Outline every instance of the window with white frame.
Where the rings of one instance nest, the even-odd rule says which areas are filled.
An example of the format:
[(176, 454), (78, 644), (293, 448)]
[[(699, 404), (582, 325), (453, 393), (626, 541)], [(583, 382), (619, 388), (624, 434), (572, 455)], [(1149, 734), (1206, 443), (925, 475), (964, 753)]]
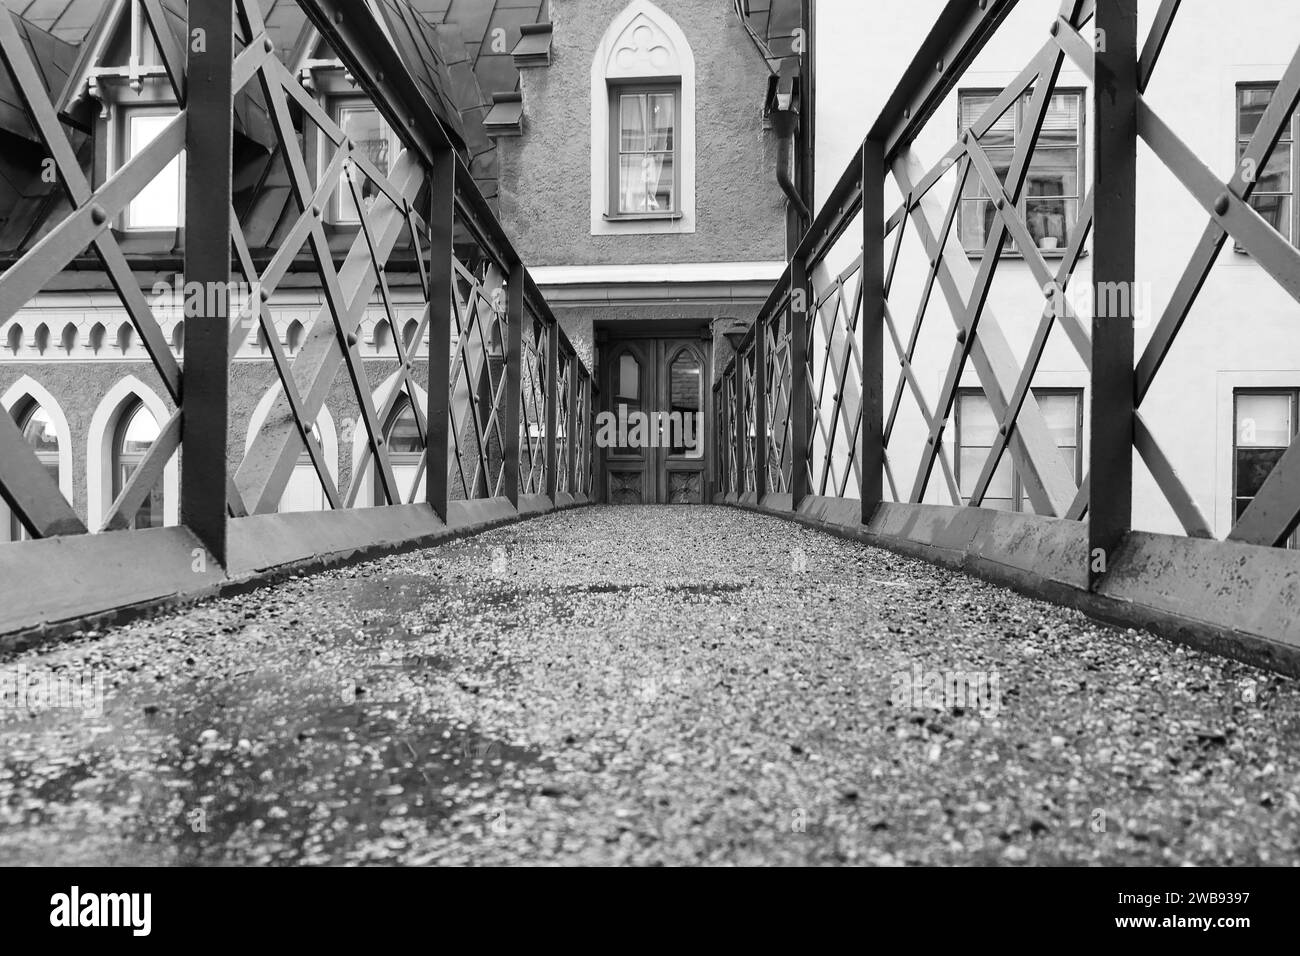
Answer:
[[(1245, 171), (1255, 182), (1249, 203), (1272, 227), (1292, 243), (1300, 244), (1300, 215), (1295, 202), (1295, 175), (1297, 144), (1300, 140), (1300, 112), (1295, 112), (1284, 126), (1277, 144), (1257, 169)], [(1275, 92), (1276, 83), (1239, 84), (1237, 88), (1236, 123), (1237, 157), (1240, 163)]]
[(596, 48), (591, 67), (591, 205), (591, 235), (617, 235), (693, 233), (696, 227), (695, 112), (695, 62), (688, 39), (676, 22), (649, 0), (633, 0), (611, 21)]
[[(960, 389), (956, 401), (956, 478), (963, 501), (969, 501), (999, 432), (999, 423), (985, 394), (980, 389)], [(1082, 434), (1083, 394), (1080, 389), (1034, 389), (1033, 395), (1069, 472), (1077, 483), (1082, 479)], [(981, 506), (988, 509), (1023, 512), (1033, 511), (1008, 449), (1003, 454), (985, 493)]]
[[(1300, 389), (1274, 388), (1255, 388), (1234, 390), (1233, 489), (1232, 511), (1234, 523), (1240, 519), (1297, 435), (1297, 411), (1300, 404)], [(1293, 535), (1288, 544), (1295, 548), (1298, 539)]]
[[(123, 228), (130, 230), (170, 230), (179, 228), (183, 224), (184, 184), (184, 154), (183, 150), (127, 205), (123, 217)], [(120, 114), (120, 146), (118, 158), (119, 168), (127, 164), (155, 139), (178, 115), (174, 106), (122, 107)]]
[(680, 168), (677, 153), (678, 110), (680, 102), (680, 84), (650, 86), (611, 86), (611, 117), (617, 117), (617, 122), (611, 125), (612, 140), (610, 152), (611, 216), (675, 215), (678, 211), (678, 172)]
[[(1017, 208), (1040, 252), (1065, 251), (1077, 222), (1084, 179), (1084, 102), (1082, 90), (1053, 91)], [(958, 228), (965, 251), (975, 256), (984, 253), (997, 209), (978, 175), (972, 169), (963, 186)], [(1032, 89), (1016, 100), (977, 140), (1004, 186), (1011, 165), (1016, 139), (1023, 126), (1032, 95)], [(959, 134), (979, 121), (1001, 91), (961, 91), (959, 95)], [(1015, 253), (1015, 245), (1009, 238), (1004, 250)]]
[[(387, 176), (401, 148), (400, 142), (376, 107), (364, 98), (335, 99), (332, 109), (332, 117), (352, 144), (354, 150), (364, 156), (382, 175)], [(367, 204), (380, 190), (359, 168), (349, 161), (342, 174), (331, 204), (331, 220), (334, 224), (353, 225), (360, 223), (357, 197)], [(320, 170), (324, 173), (333, 157), (334, 144), (322, 136)], [(349, 174), (355, 186), (355, 193), (349, 183)]]

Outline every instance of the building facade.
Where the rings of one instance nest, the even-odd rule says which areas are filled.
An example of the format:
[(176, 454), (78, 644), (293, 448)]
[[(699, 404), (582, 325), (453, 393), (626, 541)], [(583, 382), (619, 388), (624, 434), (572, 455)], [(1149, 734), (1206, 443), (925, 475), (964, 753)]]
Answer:
[[(599, 450), (595, 489), (600, 501), (704, 502), (710, 494), (708, 385), (728, 345), (724, 333), (750, 322), (785, 259), (787, 198), (777, 180), (778, 159), (786, 158), (770, 118), (783, 62), (771, 49), (798, 24), (798, 5), (753, 11), (726, 1), (632, 0), (412, 0), (399, 6), (421, 48), (436, 113), (596, 380), (607, 408), (698, 415), (702, 426), (690, 448), (658, 441)], [(177, 412), (150, 354), (164, 346), (183, 365), (187, 301), (194, 293), (183, 277), (184, 156), (167, 165), (112, 226), (136, 287), (158, 320), (166, 342), (142, 340), (115, 275), (91, 250), (0, 326), (0, 400), (79, 514), (97, 531), (148, 449)], [(4, 0), (43, 69), (48, 92), (72, 136), (86, 180), (96, 189), (174, 130), (177, 108), (158, 42), (139, 0)], [(269, 327), (256, 318), (256, 274), (273, 265), (297, 218), (292, 184), (265, 102), (246, 92), (236, 98), (235, 211), (246, 246), (228, 289), (232, 313), (243, 311), (232, 369), (230, 458), (238, 464), (269, 422), (284, 422), (287, 407), (271, 351), (293, 359), (319, 328), (328, 301), (306, 249), (291, 263), (266, 305)], [(379, 174), (390, 175), (402, 144), (293, 0), (262, 0), (262, 11), (281, 63), (298, 78), (305, 97), (291, 116), (314, 187), (338, 179), (322, 215), (332, 255), (340, 262), (381, 197), (362, 173), (336, 166), (314, 110), (359, 144)], [(416, 249), (407, 238), (387, 262), (390, 304), (372, 297), (356, 342), (391, 450), (403, 501), (414, 497), (420, 449), (416, 409), (426, 401), (427, 339), (414, 341), (422, 311)], [(68, 211), (15, 89), (5, 73), (0, 83), (0, 268), (7, 269), (47, 238)], [(312, 430), (332, 480), (358, 507), (382, 502), (368, 466), (366, 427), (351, 383), (339, 375)], [(306, 446), (272, 510), (310, 511), (329, 507)], [(176, 454), (131, 525), (154, 528), (177, 522), (180, 454)], [(490, 301), (504, 278), (460, 235), (456, 253)], [(174, 40), (185, 37), (185, 3), (163, 4)], [(6, 513), (0, 513), (0, 541), (26, 534)], [(405, 385), (399, 356), (415, 353), (413, 385)]]
[[(1215, 537), (1224, 538), (1297, 433), (1297, 396), (1300, 383), (1300, 306), (1260, 263), (1229, 239), (1217, 257), (1141, 407), (1141, 417)], [(1300, 43), (1300, 14), (1288, 0), (1245, 0), (1241, 3), (1183, 5), (1144, 97), (1158, 115), (1222, 183), (1232, 178), (1244, 149)], [(944, 4), (936, 0), (894, 6), (823, 0), (818, 5), (817, 181), (822, 188), (835, 182)], [(1091, 185), (1092, 89), (1088, 76), (1067, 57), (1055, 85), (1022, 199), (1025, 222), (1048, 268), (1058, 267), (1075, 231)], [(1211, 218), (1149, 148), (1140, 149), (1138, 170), (1137, 285), (1132, 291), (1137, 353), (1141, 357)], [(914, 180), (940, 158), (1042, 48), (1060, 5), (1054, 0), (1027, 0), (1019, 4), (923, 129), (900, 172)], [(1058, 447), (1067, 476), (1077, 484), (1084, 479), (1088, 457), (1089, 375), (1068, 330), (1054, 327), (1033, 380), (1032, 395)], [(989, 292), (988, 306), (1018, 366), (1030, 352), (1035, 331), (1052, 295), (1013, 245), (1004, 250)], [(942, 443), (962, 504), (968, 498), (999, 428), (974, 367), (966, 367)], [(1300, 242), (1294, 179), (1298, 131), (1294, 115), (1258, 176), (1251, 206), (1292, 245)], [(912, 366), (929, 408), (939, 400), (953, 347), (951, 310), (937, 291), (927, 304)], [(917, 313), (931, 263), (911, 227), (901, 246), (888, 301), (904, 341)], [(1135, 452), (1134, 528), (1179, 535), (1187, 531), (1143, 457)], [(909, 386), (890, 443), (890, 458), (905, 500), (929, 432)], [(950, 242), (977, 272), (992, 214), (992, 202), (971, 181), (963, 190)], [(983, 503), (985, 507), (1033, 511), (1009, 455), (1004, 455)], [(1089, 235), (1064, 296), (1087, 327), (1097, 293), (1092, 280), (1093, 237)], [(1001, 176), (1028, 99), (1022, 97), (980, 139)], [(954, 188), (954, 171), (933, 190), (924, 212), (937, 233)], [(942, 504), (955, 503), (943, 471), (936, 467), (922, 500)], [(818, 282), (822, 286), (858, 252), (846, 245), (832, 256)], [(885, 396), (899, 387), (899, 364), (887, 337)], [(891, 176), (886, 188), (887, 214), (903, 200), (902, 177)], [(1140, 2), (1139, 38), (1149, 32), (1159, 4)]]

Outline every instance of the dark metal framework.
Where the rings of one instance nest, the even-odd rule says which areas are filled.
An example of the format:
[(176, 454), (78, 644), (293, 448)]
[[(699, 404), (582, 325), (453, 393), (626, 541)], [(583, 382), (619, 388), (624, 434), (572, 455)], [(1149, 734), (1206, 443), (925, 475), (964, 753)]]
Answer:
[[(364, 482), (375, 481), (380, 502), (422, 509), (403, 513), (408, 537), (416, 539), (475, 514), (464, 502), (502, 500), (521, 513), (520, 496), (546, 496), (533, 508), (585, 502), (591, 445), (568, 439), (568, 420), (585, 429), (591, 420), (591, 378), (478, 189), (411, 70), (387, 38), (386, 17), (399, 15), (400, 0), (390, 0), (378, 9), (339, 0), (298, 0), (403, 143), (385, 175), (346, 134), (277, 57), (257, 0), (209, 0), (189, 5), (189, 50), (179, 49), (159, 0), (141, 0), (145, 20), (158, 45), (179, 111), (163, 132), (97, 190), (87, 181), (13, 14), (0, 10), (0, 57), (55, 167), (72, 209), (47, 237), (0, 276), (0, 320), (10, 318), (88, 247), (96, 252), (151, 359), (174, 410), (99, 528), (88, 529), (37, 460), (10, 417), (0, 414), (0, 495), (35, 541), (11, 546), (20, 550), (51, 539), (126, 528), (172, 458), (182, 455), (181, 522), (219, 568), (255, 565), (259, 556), (235, 553), (234, 527), (246, 541), (267, 533), (245, 523), (291, 519), (273, 514), (304, 449), (335, 516), (357, 506)], [(229, 290), (233, 274), (254, 291), (242, 301), (203, 296), (218, 309), (189, 318), (183, 366), (176, 360), (111, 228), (123, 210), (182, 150), (186, 150), (186, 278)], [(233, 99), (253, 83), (266, 107), (297, 209), (297, 222), (259, 273), (232, 202)], [(395, 386), (378, 405), (357, 343), (360, 321), (378, 303), (391, 329), (401, 330), (387, 268), (400, 241), (414, 249), (422, 313), (414, 336), (394, 335), (399, 369)], [(254, 329), (262, 330), (282, 392), (242, 462), (228, 459), (230, 358)], [(364, 449), (347, 488), (338, 488), (311, 430), (338, 374), (345, 373), (360, 409)], [(267, 304), (306, 247), (325, 302), (292, 357), (281, 346)], [(383, 426), (405, 398), (414, 409), (424, 449), (411, 493), (402, 494)], [(352, 245), (340, 265), (331, 252), (322, 213), (338, 190), (350, 190), (360, 219)], [(350, 543), (326, 514), (313, 517), (322, 535), (302, 543), (300, 559)], [(299, 134), (313, 124), (328, 154), (320, 177), (312, 176)], [(415, 352), (429, 336), (428, 403), (418, 401)], [(467, 237), (483, 254), (472, 266), (455, 255)]]
[[(1300, 51), (1286, 70), (1233, 179), (1221, 183), (1142, 97), (1178, 11), (1179, 0), (1162, 0), (1146, 42), (1138, 45), (1136, 0), (1064, 0), (1023, 70), (935, 163), (924, 163), (913, 147), (917, 135), (1015, 6), (1016, 0), (950, 0), (873, 127), (802, 238), (786, 269), (714, 390), (718, 421), (751, 420), (750, 407), (765, 407), (766, 483), (746, 468), (738, 487), (724, 463), (719, 499), (845, 523), (850, 510), (834, 503), (861, 504), (851, 524), (905, 550), (966, 554), (967, 563), (986, 561), (967, 517), (976, 515), (994, 538), (1014, 528), (1069, 542), (1057, 580), (1083, 592), (1099, 590), (1132, 535), (1133, 452), (1140, 456), (1190, 538), (1211, 538), (1210, 526), (1142, 415), (1141, 405), (1229, 234), (1293, 297), (1300, 300), (1300, 251), (1270, 228), (1248, 203), (1254, 185), (1249, 176), (1273, 148), (1300, 100)], [(1091, 138), (1095, 187), (1084, 192), (1069, 242), (1056, 259), (1046, 258), (1032, 238), (1020, 199), (1058, 75), (1067, 59), (1089, 79), (1095, 120)], [(1209, 216), (1203, 235), (1144, 351), (1135, 356), (1132, 315), (1135, 272), (1136, 161), (1139, 138), (1199, 203)], [(1090, 449), (1082, 482), (1064, 466), (1031, 389), (1051, 332), (1059, 327), (1091, 375)], [(1228, 536), (1233, 543), (1281, 545), (1300, 523), (1300, 447), (1291, 446)], [(997, 433), (968, 500), (963, 500), (943, 439), (968, 366), (997, 417)], [(1026, 355), (1018, 359), (989, 303), (989, 291), (1010, 240), (1046, 297)], [(937, 402), (928, 403), (914, 365), (927, 311), (940, 298), (955, 325), (950, 357)], [(953, 230), (965, 183), (978, 183), (995, 210), (982, 257), (972, 262)], [(909, 226), (928, 263), (917, 308), (904, 317), (890, 306), (900, 253)], [(1009, 454), (1036, 515), (1001, 516), (980, 509), (999, 463)], [(903, 475), (889, 453), (903, 402), (911, 397), (928, 434), (915, 475)], [(1005, 179), (996, 171), (979, 139), (1018, 100), (1025, 104)], [(1091, 319), (1076, 315), (1065, 296), (1091, 232), (1096, 305)], [(922, 504), (933, 481), (939, 480), (951, 507)], [(846, 244), (861, 251), (841, 272), (829, 274), (827, 260), (842, 261)], [(885, 209), (885, 187), (891, 179), (903, 201), (893, 210)], [(900, 368), (891, 394), (883, 388), (886, 361)], [(767, 354), (767, 375), (751, 374), (754, 351)], [(750, 446), (737, 434), (737, 453)]]

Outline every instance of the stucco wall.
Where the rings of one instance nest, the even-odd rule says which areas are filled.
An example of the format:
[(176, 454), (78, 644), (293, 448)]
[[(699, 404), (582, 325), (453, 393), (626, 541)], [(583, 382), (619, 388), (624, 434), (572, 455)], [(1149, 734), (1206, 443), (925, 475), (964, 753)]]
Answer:
[(677, 22), (693, 48), (696, 70), (696, 233), (671, 235), (591, 236), (590, 217), (591, 64), (603, 33), (626, 4), (623, 0), (551, 0), (554, 34), (551, 65), (522, 70), (525, 116), (523, 137), (498, 139), (501, 168), (501, 216), (512, 239), (529, 265), (771, 260), (784, 257), (783, 198), (775, 179), (776, 137), (763, 129), (762, 110), (768, 70), (732, 11), (731, 0), (662, 0), (657, 5)]

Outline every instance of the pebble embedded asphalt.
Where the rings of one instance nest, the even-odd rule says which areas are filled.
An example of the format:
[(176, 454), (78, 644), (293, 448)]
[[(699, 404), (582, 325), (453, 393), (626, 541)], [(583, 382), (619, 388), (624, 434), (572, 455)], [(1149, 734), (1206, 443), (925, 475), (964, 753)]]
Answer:
[(951, 571), (734, 508), (590, 508), (555, 514), (421, 552), (306, 577), (13, 656), (0, 669), (43, 688), (51, 675), (103, 686), (102, 712), (34, 702), (0, 709), (0, 864), (1283, 864), (1300, 862), (1300, 690), (1296, 682), (1132, 631), (1124, 632)]

